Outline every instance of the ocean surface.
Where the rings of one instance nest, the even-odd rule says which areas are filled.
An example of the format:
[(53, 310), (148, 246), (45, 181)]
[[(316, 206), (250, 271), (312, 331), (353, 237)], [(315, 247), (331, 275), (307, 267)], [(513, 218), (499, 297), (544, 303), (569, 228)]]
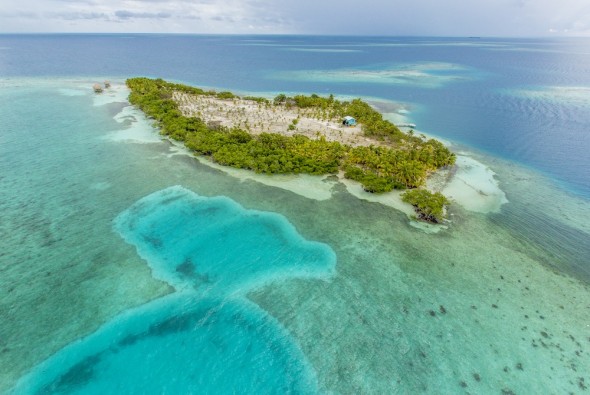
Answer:
[[(19, 394), (283, 393), (302, 394), (476, 393), (481, 394), (588, 393), (590, 386), (590, 39), (537, 39), (140, 35), (0, 35), (0, 393)], [(495, 194), (483, 188), (450, 208), (450, 225), (434, 233), (416, 224), (384, 198), (365, 195), (331, 177), (269, 177), (219, 168), (160, 137), (150, 121), (126, 102), (125, 78), (135, 76), (159, 77), (203, 87), (271, 97), (279, 93), (314, 93), (367, 99), (394, 122), (416, 124), (416, 131), (442, 139), (461, 157), (455, 183), (471, 177), (487, 178), (503, 197), (492, 205), (470, 204)], [(100, 96), (92, 93), (92, 84), (109, 79), (114, 85)]]

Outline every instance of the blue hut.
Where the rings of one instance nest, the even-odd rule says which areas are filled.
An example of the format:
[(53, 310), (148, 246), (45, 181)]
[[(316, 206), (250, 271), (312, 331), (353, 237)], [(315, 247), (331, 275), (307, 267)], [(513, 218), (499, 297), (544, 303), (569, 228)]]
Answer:
[(345, 116), (342, 122), (343, 125), (346, 126), (356, 126), (357, 123), (355, 118), (354, 118), (350, 116)]

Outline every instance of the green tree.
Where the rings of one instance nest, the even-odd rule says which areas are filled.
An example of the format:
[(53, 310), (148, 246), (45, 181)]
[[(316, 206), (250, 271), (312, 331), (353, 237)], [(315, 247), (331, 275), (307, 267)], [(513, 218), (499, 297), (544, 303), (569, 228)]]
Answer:
[(415, 189), (413, 190), (409, 190), (402, 194), (402, 200), (414, 206), (418, 219), (434, 223), (439, 223), (443, 221), (445, 216), (445, 207), (450, 203), (446, 197), (439, 192), (433, 193), (427, 190), (421, 189)]

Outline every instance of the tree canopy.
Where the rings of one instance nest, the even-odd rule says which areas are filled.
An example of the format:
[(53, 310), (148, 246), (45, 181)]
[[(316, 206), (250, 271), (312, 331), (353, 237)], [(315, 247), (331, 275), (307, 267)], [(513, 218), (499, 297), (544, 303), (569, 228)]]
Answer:
[(417, 218), (429, 222), (438, 223), (443, 220), (445, 214), (444, 207), (450, 203), (447, 198), (439, 192), (433, 193), (424, 189), (412, 189), (414, 190), (409, 190), (403, 193), (402, 200), (414, 206), (417, 213)]

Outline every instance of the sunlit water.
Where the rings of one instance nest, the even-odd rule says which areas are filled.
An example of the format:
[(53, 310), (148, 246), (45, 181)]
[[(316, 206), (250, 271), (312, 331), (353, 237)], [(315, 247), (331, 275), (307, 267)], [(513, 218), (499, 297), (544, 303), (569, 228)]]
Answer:
[[(584, 393), (590, 381), (590, 295), (588, 287), (590, 246), (589, 203), (580, 193), (570, 194), (560, 180), (551, 179), (532, 168), (458, 144), (453, 147), (491, 168), (508, 202), (487, 215), (452, 205), (450, 228), (432, 235), (416, 228), (401, 211), (352, 196), (343, 184), (326, 178), (321, 194), (302, 194), (225, 173), (205, 165), (160, 138), (141, 114), (124, 104), (126, 92), (119, 84), (98, 98), (89, 89), (96, 78), (13, 78), (0, 81), (0, 317), (0, 391), (19, 393), (409, 393)], [(545, 103), (545, 93), (532, 89), (498, 93)], [(559, 91), (572, 112), (580, 105), (579, 91)], [(367, 81), (341, 82), (334, 86), (356, 89)], [(449, 82), (443, 79), (441, 85), (422, 89), (443, 91)], [(432, 116), (409, 113), (410, 122)], [(276, 91), (293, 82), (275, 80)], [(207, 84), (222, 86), (211, 73)], [(322, 52), (339, 57), (356, 52)], [(315, 51), (282, 51), (311, 55), (319, 53)], [(417, 72), (428, 73), (433, 69), (421, 66)], [(66, 75), (85, 74), (67, 69)]]

